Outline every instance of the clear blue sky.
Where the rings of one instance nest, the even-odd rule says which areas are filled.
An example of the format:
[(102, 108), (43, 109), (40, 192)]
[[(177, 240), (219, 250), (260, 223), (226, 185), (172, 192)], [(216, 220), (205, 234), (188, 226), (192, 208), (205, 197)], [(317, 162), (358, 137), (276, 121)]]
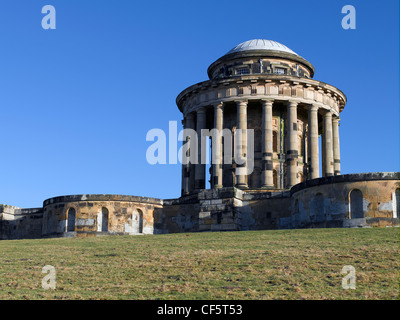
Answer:
[[(284, 44), (311, 62), (316, 68), (315, 79), (335, 85), (347, 95), (348, 103), (340, 118), (342, 174), (383, 171), (399, 171), (399, 0), (371, 1), (364, 0), (294, 1), (155, 1), (1, 0), (0, 8), (0, 202), (22, 207), (39, 207), (45, 199), (59, 195), (97, 193), (125, 194), (174, 199), (180, 195), (181, 172), (180, 165), (151, 165), (146, 162), (146, 150), (151, 143), (145, 140), (147, 131), (154, 128), (168, 129), (168, 121), (181, 121), (181, 115), (175, 103), (176, 96), (188, 86), (207, 79), (206, 69), (211, 63), (241, 42), (256, 38), (271, 39)], [(343, 30), (341, 8), (348, 3), (356, 7), (357, 30)], [(48, 3), (56, 8), (56, 30), (43, 30), (41, 8)]]

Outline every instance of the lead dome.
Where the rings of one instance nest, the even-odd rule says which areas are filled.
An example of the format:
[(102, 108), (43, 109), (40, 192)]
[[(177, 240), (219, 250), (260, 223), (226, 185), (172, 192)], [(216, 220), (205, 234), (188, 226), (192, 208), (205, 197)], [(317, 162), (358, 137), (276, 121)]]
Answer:
[(313, 78), (315, 70), (313, 65), (308, 61), (286, 46), (276, 41), (263, 39), (253, 39), (241, 43), (233, 48), (220, 58), (210, 65), (207, 72), (210, 79), (228, 78), (248, 74), (276, 74), (287, 75), (306, 78)]
[(269, 50), (285, 52), (290, 53), (297, 55), (297, 54), (286, 46), (276, 41), (269, 40), (263, 39), (252, 39), (254, 40), (249, 40), (242, 43), (241, 43), (229, 51), (227, 54), (238, 52), (254, 50)]

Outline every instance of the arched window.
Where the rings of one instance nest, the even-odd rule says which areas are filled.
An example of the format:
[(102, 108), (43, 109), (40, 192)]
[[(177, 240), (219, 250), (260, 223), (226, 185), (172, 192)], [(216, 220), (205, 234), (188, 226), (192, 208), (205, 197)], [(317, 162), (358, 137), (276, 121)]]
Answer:
[(104, 232), (108, 232), (108, 228), (109, 212), (107, 208), (103, 207), (102, 210), (101, 228), (101, 231)]
[(76, 212), (74, 208), (70, 208), (68, 211), (67, 218), (67, 232), (71, 232), (75, 231), (75, 224), (76, 216)]
[(396, 190), (393, 195), (393, 201), (392, 199), (393, 207), (393, 218), (397, 218), (399, 217), (400, 205), (400, 189), (396, 189)]
[(357, 189), (355, 189), (350, 192), (350, 217), (351, 219), (362, 218), (364, 217), (363, 206), (363, 196), (361, 191)]
[(143, 213), (140, 209), (136, 210), (138, 211), (138, 220), (139, 218), (138, 225), (138, 233), (143, 233)]

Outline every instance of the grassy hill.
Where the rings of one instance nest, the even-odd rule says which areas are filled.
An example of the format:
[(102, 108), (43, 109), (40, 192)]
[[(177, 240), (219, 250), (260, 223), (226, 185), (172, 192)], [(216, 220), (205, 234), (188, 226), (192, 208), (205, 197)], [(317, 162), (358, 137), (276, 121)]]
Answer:
[[(315, 229), (200, 233), (139, 236), (109, 236), (93, 238), (76, 238), (0, 241), (0, 299), (399, 299), (399, 228), (367, 228), (362, 229)], [(46, 265), (53, 265), (56, 271), (56, 290), (43, 290), (42, 285), (42, 268)], [(343, 290), (341, 269), (346, 265), (352, 265), (356, 271), (356, 289)]]

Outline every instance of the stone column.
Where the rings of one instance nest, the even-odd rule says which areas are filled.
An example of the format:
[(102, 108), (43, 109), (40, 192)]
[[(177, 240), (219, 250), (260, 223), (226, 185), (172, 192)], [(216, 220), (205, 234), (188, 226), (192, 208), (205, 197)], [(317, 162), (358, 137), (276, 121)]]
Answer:
[[(186, 171), (185, 176), (187, 180), (186, 185), (185, 194), (189, 194), (194, 191), (195, 171), (195, 165), (191, 163), (189, 163), (189, 157), (187, 160)], [(190, 113), (186, 115), (185, 120), (185, 128), (194, 130), (195, 128), (194, 114)], [(188, 152), (187, 156), (190, 157), (191, 153), (196, 151), (191, 149), (195, 147), (197, 147), (193, 145), (193, 141), (192, 141), (188, 138), (189, 142), (190, 140), (189, 145)]]
[[(237, 101), (237, 128), (242, 130), (240, 151), (239, 149), (237, 153), (240, 153), (242, 159), (246, 157), (247, 149), (247, 101)], [(246, 178), (247, 172), (247, 165), (246, 161), (242, 164), (237, 164), (236, 172), (238, 173), (236, 176), (236, 188), (247, 188), (248, 186)], [(236, 143), (235, 141), (235, 145), (238, 146)]]
[(324, 177), (332, 176), (334, 174), (333, 165), (333, 152), (332, 129), (332, 113), (330, 110), (326, 110), (323, 116), (323, 133), (324, 137), (323, 141), (324, 145), (323, 151), (324, 155), (324, 168), (323, 166)]
[(273, 154), (273, 132), (272, 115), (273, 99), (266, 99), (261, 101), (262, 105), (262, 159), (263, 167), (262, 165), (261, 186), (263, 188), (274, 188), (273, 179), (273, 164), (272, 160)]
[[(181, 196), (182, 196), (189, 193), (188, 190), (189, 181), (189, 177), (187, 176), (188, 168), (188, 163), (187, 158), (185, 161), (185, 151), (183, 147), (182, 152), (182, 173)], [(185, 131), (186, 127), (186, 118), (184, 115), (184, 119), (182, 121), (183, 128)], [(182, 143), (182, 145), (184, 145), (188, 143), (188, 139), (186, 136), (186, 138)]]
[(297, 107), (298, 103), (293, 101), (289, 101), (287, 105), (287, 134), (288, 136), (286, 152), (287, 178), (287, 183), (286, 188), (290, 188), (297, 183), (298, 167), (298, 136), (297, 113)]
[(214, 106), (214, 129), (218, 129), (218, 132), (214, 139), (212, 146), (212, 153), (216, 152), (215, 153), (215, 158), (216, 162), (212, 164), (213, 168), (213, 188), (223, 188), (223, 172), (222, 168), (223, 164), (222, 154), (222, 141), (223, 119), (223, 103), (219, 103)]
[(206, 129), (206, 109), (202, 107), (196, 110), (197, 114), (196, 130), (198, 139), (198, 162), (195, 166), (195, 186), (194, 186), (196, 190), (205, 189), (205, 154), (202, 153), (206, 151), (202, 139), (201, 132), (202, 129)]
[(319, 178), (319, 152), (318, 129), (318, 107), (315, 105), (310, 105), (308, 111), (308, 155), (309, 179), (314, 179)]
[(334, 116), (332, 122), (333, 145), (333, 149), (334, 169), (334, 175), (340, 175), (341, 168), (340, 167), (340, 152), (339, 131), (339, 117)]

